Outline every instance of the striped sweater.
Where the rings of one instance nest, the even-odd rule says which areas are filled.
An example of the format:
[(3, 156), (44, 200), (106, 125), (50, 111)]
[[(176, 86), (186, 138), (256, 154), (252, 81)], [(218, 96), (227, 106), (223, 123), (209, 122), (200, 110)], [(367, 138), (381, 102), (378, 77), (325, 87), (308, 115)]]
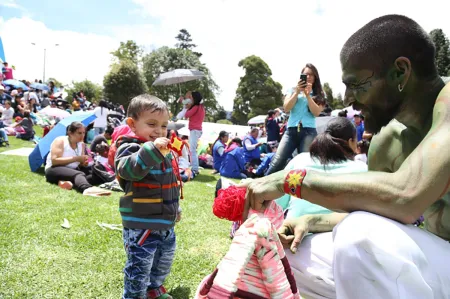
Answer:
[(120, 185), (126, 194), (120, 198), (120, 206), (119, 210), (121, 214), (123, 226), (127, 228), (137, 229), (166, 230), (174, 226), (179, 208), (180, 189), (175, 172), (172, 167), (172, 154), (168, 154), (165, 158), (161, 153), (154, 145), (153, 142), (147, 142), (140, 140), (136, 137), (122, 136), (116, 141), (117, 151), (115, 157), (115, 162), (116, 175)]

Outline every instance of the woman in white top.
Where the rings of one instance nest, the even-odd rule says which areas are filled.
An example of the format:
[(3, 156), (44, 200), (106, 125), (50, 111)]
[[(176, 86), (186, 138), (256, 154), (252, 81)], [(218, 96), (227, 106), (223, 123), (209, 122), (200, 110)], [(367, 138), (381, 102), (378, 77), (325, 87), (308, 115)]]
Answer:
[(52, 142), (50, 151), (47, 157), (45, 168), (45, 174), (47, 182), (57, 184), (62, 188), (71, 190), (72, 187), (86, 195), (108, 195), (112, 192), (105, 190), (95, 187), (91, 187), (96, 183), (101, 183), (93, 177), (86, 168), (88, 165), (88, 157), (85, 153), (85, 145), (83, 141), (85, 133), (85, 129), (83, 124), (79, 122), (72, 122), (67, 129), (67, 135), (58, 137)]
[(109, 112), (106, 101), (102, 100), (99, 102), (99, 106), (94, 109), (94, 113), (96, 116), (96, 118), (94, 122), (94, 126), (95, 136), (96, 136), (105, 132), (105, 128), (107, 127), (107, 117)]

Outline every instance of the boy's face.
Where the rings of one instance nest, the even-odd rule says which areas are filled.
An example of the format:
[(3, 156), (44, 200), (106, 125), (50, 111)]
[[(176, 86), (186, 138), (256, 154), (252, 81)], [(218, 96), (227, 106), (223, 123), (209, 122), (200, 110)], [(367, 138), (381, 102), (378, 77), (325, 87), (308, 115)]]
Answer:
[(148, 141), (154, 141), (158, 138), (167, 136), (167, 128), (169, 120), (169, 115), (167, 111), (145, 111), (140, 114), (138, 119), (128, 118), (127, 123), (131, 129), (137, 136), (142, 138)]

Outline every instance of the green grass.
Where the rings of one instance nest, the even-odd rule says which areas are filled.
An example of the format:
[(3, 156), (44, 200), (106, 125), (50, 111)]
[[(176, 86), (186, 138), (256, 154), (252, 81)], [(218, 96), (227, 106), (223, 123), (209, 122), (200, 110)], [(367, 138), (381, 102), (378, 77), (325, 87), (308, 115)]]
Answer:
[[(120, 298), (123, 286), (123, 277), (122, 272), (125, 259), (121, 231), (104, 230), (97, 225), (96, 221), (114, 224), (121, 223), (118, 207), (120, 193), (115, 192), (112, 196), (103, 198), (85, 197), (75, 191), (67, 191), (45, 182), (43, 170), (38, 173), (30, 172), (27, 157), (0, 155), (0, 298)], [(214, 186), (217, 178), (208, 174), (211, 171), (205, 171), (193, 181), (186, 184), (184, 190), (185, 198), (181, 203), (183, 210), (183, 220), (176, 225), (177, 241), (177, 250), (172, 270), (165, 284), (172, 295), (177, 299), (192, 298), (197, 287), (203, 277), (212, 272), (230, 245), (229, 234), (230, 222), (217, 219), (212, 213), (211, 208), (215, 189), (206, 184)], [(0, 148), (0, 152), (21, 147), (33, 147), (32, 143), (10, 138), (11, 148)], [(67, 217), (72, 227), (68, 230), (61, 227), (62, 220)]]

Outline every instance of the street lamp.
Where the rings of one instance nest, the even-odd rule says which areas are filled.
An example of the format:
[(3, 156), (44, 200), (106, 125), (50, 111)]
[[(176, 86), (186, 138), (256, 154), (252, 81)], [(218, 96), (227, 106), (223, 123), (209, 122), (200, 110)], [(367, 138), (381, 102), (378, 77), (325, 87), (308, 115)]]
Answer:
[[(44, 57), (43, 72), (43, 82), (42, 80), (43, 84), (45, 81), (45, 77), (46, 61), (46, 48), (44, 48)], [(59, 44), (55, 44), (53, 45), (54, 47), (59, 46)], [(30, 43), (34, 46), (36, 46), (36, 43)]]

